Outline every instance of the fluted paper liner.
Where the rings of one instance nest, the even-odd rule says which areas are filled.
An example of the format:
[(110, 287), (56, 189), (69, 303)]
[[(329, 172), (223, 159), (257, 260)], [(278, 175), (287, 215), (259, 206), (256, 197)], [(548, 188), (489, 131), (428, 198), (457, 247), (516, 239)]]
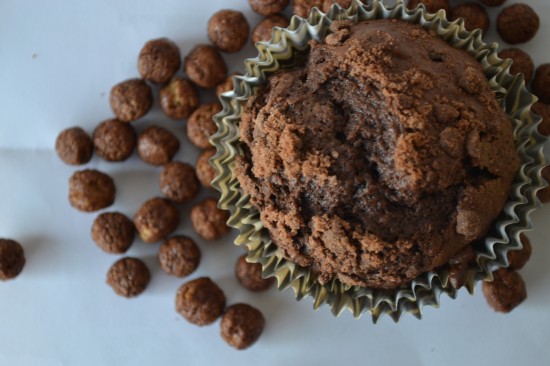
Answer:
[(234, 76), (234, 90), (221, 95), (223, 111), (213, 117), (219, 130), (210, 140), (218, 148), (211, 161), (217, 173), (212, 185), (221, 192), (219, 207), (230, 211), (231, 215), (228, 224), (241, 232), (234, 243), (248, 246), (248, 261), (262, 264), (264, 277), (276, 276), (279, 289), (293, 288), (297, 300), (309, 295), (314, 298), (313, 305), (315, 309), (327, 303), (335, 316), (347, 308), (357, 318), (364, 312), (370, 312), (375, 323), (382, 314), (389, 314), (396, 323), (405, 312), (420, 318), (424, 305), (438, 306), (442, 292), (454, 299), (458, 291), (451, 286), (446, 268), (428, 272), (415, 279), (407, 288), (391, 291), (346, 285), (336, 278), (322, 286), (318, 281), (316, 274), (285, 259), (262, 224), (258, 211), (249, 203), (249, 197), (243, 195), (240, 185), (233, 172), (236, 156), (242, 153), (239, 137), (240, 114), (249, 97), (267, 82), (267, 78), (280, 68), (292, 68), (298, 55), (307, 55), (310, 40), (322, 41), (328, 33), (331, 21), (347, 19), (355, 22), (366, 20), (395, 18), (404, 20), (432, 30), (454, 47), (464, 49), (481, 63), (490, 85), (503, 108), (513, 121), (515, 141), (522, 163), (516, 175), (509, 200), (484, 241), (484, 248), (477, 253), (476, 263), (469, 270), (465, 286), (471, 294), (478, 280), (492, 280), (492, 271), (508, 266), (507, 251), (522, 249), (519, 234), (532, 228), (530, 213), (541, 205), (536, 196), (538, 190), (546, 186), (540, 174), (545, 164), (542, 149), (545, 138), (538, 133), (537, 128), (540, 118), (530, 113), (530, 107), (537, 99), (526, 90), (522, 75), (511, 76), (509, 72), (511, 60), (502, 60), (497, 55), (497, 45), (483, 43), (480, 30), (469, 32), (465, 30), (463, 20), (447, 21), (443, 10), (435, 14), (427, 13), (422, 5), (411, 12), (399, 1), (395, 6), (387, 7), (378, 0), (367, 6), (356, 0), (347, 11), (334, 4), (327, 15), (314, 8), (307, 20), (294, 16), (286, 29), (274, 27), (271, 42), (259, 42), (256, 46), (260, 55), (245, 61), (246, 76)]

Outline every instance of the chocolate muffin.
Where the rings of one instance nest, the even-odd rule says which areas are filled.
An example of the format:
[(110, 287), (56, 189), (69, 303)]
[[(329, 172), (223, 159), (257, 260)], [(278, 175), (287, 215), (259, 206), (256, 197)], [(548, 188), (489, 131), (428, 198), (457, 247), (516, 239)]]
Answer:
[(199, 95), (192, 83), (184, 78), (176, 77), (169, 82), (169, 84), (165, 86), (160, 90), (159, 97), (160, 105), (163, 112), (172, 119), (177, 120), (183, 119), (189, 117), (194, 110), (199, 106)]
[(161, 267), (167, 274), (179, 277), (183, 277), (187, 276), (195, 271), (200, 263), (201, 255), (200, 249), (192, 239), (184, 236), (174, 236), (163, 243), (159, 250), (158, 257)]
[(221, 111), (223, 106), (218, 102), (204, 104), (198, 107), (189, 118), (187, 122), (187, 135), (190, 141), (196, 146), (200, 148), (208, 148), (212, 146), (209, 141), (209, 138), (218, 130), (213, 120), (213, 116)]
[(160, 175), (160, 189), (164, 196), (177, 203), (182, 204), (191, 200), (197, 196), (200, 188), (199, 182), (196, 176), (194, 168), (188, 164), (180, 162), (171, 162), (165, 165)]
[(196, 232), (205, 240), (216, 240), (227, 234), (230, 230), (226, 223), (229, 218), (227, 211), (222, 210), (217, 207), (217, 200), (213, 198), (207, 198), (192, 208), (190, 217), (192, 225)]
[(235, 75), (239, 75), (239, 73), (234, 72), (223, 82), (217, 85), (215, 90), (216, 94), (218, 97), (222, 94), (229, 91), (233, 90), (234, 87), (233, 82), (233, 78)]
[(286, 7), (289, 3), (289, 0), (248, 0), (249, 3), (252, 9), (257, 13), (264, 16), (270, 16), (282, 12)]
[(513, 45), (528, 42), (535, 36), (538, 31), (540, 22), (538, 15), (528, 4), (517, 3), (505, 8), (498, 14), (497, 21), (497, 32), (505, 42)]
[(435, 13), (441, 9), (445, 10), (448, 15), (450, 8), (450, 0), (409, 0), (407, 4), (407, 8), (411, 10), (415, 9), (419, 4), (423, 4), (429, 13)]
[(93, 144), (91, 139), (87, 133), (80, 127), (72, 127), (62, 131), (58, 136), (56, 140), (55, 147), (57, 153), (60, 159), (67, 164), (74, 165), (80, 165), (85, 164), (91, 160), (93, 153)]
[(249, 24), (243, 14), (238, 11), (225, 9), (217, 12), (212, 15), (208, 23), (208, 36), (211, 42), (221, 50), (230, 53), (234, 53), (240, 51), (246, 43), (250, 30)]
[(479, 1), (485, 5), (490, 7), (494, 7), (499, 6), (505, 3), (507, 1), (505, 0), (477, 0)]
[(163, 165), (171, 161), (174, 155), (176, 154), (180, 147), (179, 140), (168, 130), (158, 126), (150, 126), (143, 131), (139, 136), (137, 146), (138, 154), (141, 159), (145, 162), (152, 165)]
[(71, 177), (69, 181), (69, 201), (72, 207), (84, 212), (93, 212), (108, 207), (114, 203), (116, 191), (113, 179), (106, 174), (96, 170), (90, 169), (75, 172)]
[(129, 249), (133, 242), (135, 237), (135, 228), (133, 222), (126, 216), (118, 212), (107, 212), (99, 215), (94, 221), (91, 232), (92, 240), (96, 243), (99, 248), (108, 253), (119, 254), (125, 253)]
[(111, 108), (118, 120), (125, 122), (130, 122), (138, 119), (145, 115), (149, 111), (152, 106), (153, 101), (151, 88), (141, 79), (129, 79), (114, 86), (111, 90), (109, 99)]
[(538, 127), (538, 131), (543, 135), (550, 136), (550, 105), (539, 102), (536, 102), (532, 107), (532, 112), (542, 117), (542, 120)]
[(472, 2), (468, 2), (453, 6), (450, 11), (450, 19), (455, 20), (459, 18), (463, 18), (466, 30), (472, 31), (476, 29), (481, 29), (483, 33), (486, 33), (489, 27), (490, 23), (489, 15), (488, 14), (484, 7), (477, 3)]
[(128, 124), (115, 119), (110, 119), (99, 124), (94, 131), (93, 136), (93, 143), (97, 155), (108, 161), (115, 162), (124, 161), (130, 157), (136, 145), (136, 134), (132, 126)]
[(176, 297), (176, 311), (182, 315), (187, 320), (191, 323), (201, 326), (207, 325), (213, 323), (216, 319), (220, 317), (225, 307), (226, 302), (226, 298), (222, 290), (208, 277), (201, 277), (188, 282), (181, 286), (178, 291)]
[(228, 307), (225, 311), (220, 324), (222, 338), (231, 346), (239, 350), (245, 349), (249, 347), (257, 341), (263, 331), (265, 324), (265, 319), (259, 310), (247, 304), (239, 303)]
[(167, 38), (157, 38), (149, 41), (145, 44), (140, 52), (138, 59), (138, 69), (140, 74), (143, 79), (159, 84), (163, 84), (172, 78), (179, 68), (181, 63), (181, 58), (178, 46), (172, 41)]
[(142, 293), (146, 288), (150, 281), (150, 272), (144, 262), (139, 259), (130, 257), (126, 257), (119, 260), (112, 265), (108, 271), (106, 282), (113, 290), (117, 295), (129, 298), (134, 297)]
[(26, 261), (25, 259), (23, 247), (16, 241), (9, 239), (0, 239), (0, 281), (5, 281), (13, 279), (19, 275), (23, 269)]
[(240, 136), (243, 155), (237, 158), (234, 171), (244, 195), (250, 196), (250, 203), (259, 211), (261, 220), (285, 258), (318, 274), (318, 281), (325, 284), (336, 276), (343, 283), (390, 290), (406, 285), (421, 274), (445, 264), (464, 247), (483, 237), (506, 202), (519, 161), (515, 148), (511, 122), (496, 100), (479, 63), (466, 52), (452, 47), (440, 38), (419, 26), (396, 20), (376, 20), (352, 25), (348, 22), (332, 22), (332, 33), (324, 44), (312, 42), (306, 66), (281, 71), (270, 77), (267, 85), (248, 101), (241, 114)]
[(268, 17), (259, 22), (253, 30), (251, 38), (254, 46), (258, 42), (262, 41), (266, 42), (271, 40), (273, 27), (287, 28), (289, 24), (289, 20), (285, 17), (281, 15), (276, 14)]
[(225, 80), (227, 76), (227, 68), (225, 62), (217, 49), (208, 45), (198, 45), (192, 49), (185, 59), (184, 64), (184, 70), (187, 76), (192, 82), (201, 87), (206, 89), (213, 88)]
[(270, 288), (275, 282), (275, 278), (273, 277), (265, 279), (262, 276), (262, 268), (261, 264), (257, 263), (249, 263), (246, 259), (246, 255), (242, 255), (237, 261), (235, 268), (235, 274), (240, 284), (244, 287), (251, 291), (255, 292), (259, 292), (264, 291)]
[(200, 155), (196, 163), (196, 173), (197, 177), (200, 182), (205, 188), (212, 189), (212, 182), (216, 176), (216, 172), (212, 166), (209, 161), (212, 156), (216, 153), (216, 148), (211, 148), (203, 151)]
[(525, 284), (521, 276), (518, 272), (508, 270), (503, 268), (493, 273), (494, 279), (492, 282), (483, 281), (482, 290), (488, 304), (497, 312), (507, 313), (511, 311), (520, 304), (527, 298), (527, 294)]
[(176, 229), (179, 223), (179, 211), (169, 201), (161, 198), (154, 198), (145, 202), (139, 209), (134, 217), (134, 225), (142, 240), (147, 243), (153, 243), (164, 239), (165, 238)]
[(516, 48), (511, 48), (500, 51), (498, 54), (499, 57), (504, 59), (508, 58), (512, 59), (513, 63), (510, 68), (510, 73), (513, 75), (520, 73), (522, 73), (524, 76), (526, 84), (530, 82), (533, 76), (534, 68), (534, 64), (532, 58), (525, 52), (520, 49)]
[(522, 269), (529, 260), (531, 256), (532, 252), (532, 247), (528, 238), (525, 234), (521, 233), (520, 238), (522, 245), (522, 249), (509, 251), (507, 255), (509, 263), (508, 269), (513, 270), (518, 270)]
[(351, 6), (352, 0), (294, 0), (293, 4), (293, 13), (303, 18), (307, 18), (312, 9), (315, 7), (324, 12), (328, 12), (333, 4), (337, 3), (342, 7), (346, 9)]
[(539, 65), (536, 71), (532, 84), (532, 89), (534, 94), (539, 98), (540, 102), (547, 104), (550, 104), (550, 63)]

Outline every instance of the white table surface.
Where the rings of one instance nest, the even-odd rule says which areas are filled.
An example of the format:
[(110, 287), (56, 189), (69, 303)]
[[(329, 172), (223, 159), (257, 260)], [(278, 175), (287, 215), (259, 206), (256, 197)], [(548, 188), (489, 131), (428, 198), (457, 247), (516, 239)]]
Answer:
[[(264, 311), (268, 326), (258, 343), (242, 353), (227, 346), (219, 335), (219, 323), (201, 328), (189, 324), (174, 311), (175, 290), (186, 280), (169, 277), (160, 270), (155, 258), (157, 247), (137, 241), (127, 254), (144, 258), (152, 272), (152, 281), (143, 295), (130, 300), (116, 296), (105, 283), (106, 270), (119, 257), (102, 253), (90, 239), (89, 231), (95, 215), (76, 212), (67, 203), (68, 178), (77, 168), (62, 165), (52, 148), (59, 130), (78, 124), (90, 132), (98, 122), (111, 116), (107, 98), (111, 85), (137, 75), (136, 56), (145, 41), (162, 35), (176, 40), (185, 55), (195, 43), (206, 42), (206, 26), (209, 16), (219, 8), (241, 9), (252, 25), (261, 18), (250, 10), (246, 0), (165, 0), (161, 1), (121, 0), (72, 1), (68, 0), (0, 0), (0, 237), (11, 237), (23, 243), (28, 262), (18, 279), (0, 284), (0, 362), (1, 366), (122, 365), (399, 365), (550, 365), (550, 248), (548, 244), (550, 205), (533, 214), (536, 231), (529, 234), (535, 255), (522, 271), (530, 298), (509, 315), (496, 314), (486, 304), (480, 290), (472, 297), (463, 289), (455, 301), (444, 296), (440, 309), (426, 308), (422, 321), (406, 315), (398, 325), (386, 316), (374, 326), (367, 315), (357, 321), (347, 312), (335, 319), (326, 307), (313, 312), (311, 299), (295, 302), (291, 289), (280, 293), (275, 288), (263, 294), (251, 294), (239, 286), (233, 274), (234, 261), (244, 251), (232, 244), (232, 236), (211, 244), (197, 239), (203, 253), (203, 262), (191, 278), (209, 274), (224, 289), (229, 303), (248, 302)], [(101, 169), (113, 175), (118, 189), (116, 203), (108, 210), (119, 210), (131, 216), (144, 200), (160, 194), (157, 183), (159, 169), (145, 165), (134, 155), (127, 164), (107, 163), (95, 157), (86, 167)], [(538, 63), (549, 61), (550, 0), (525, 0), (542, 15), (541, 30), (535, 40), (523, 46)], [(183, 146), (176, 159), (194, 163), (197, 153), (184, 136), (184, 124), (168, 121), (157, 111), (134, 124), (139, 131), (152, 122), (167, 126), (181, 137)], [(241, 59), (255, 55), (251, 45), (237, 55), (226, 55), (231, 71), (243, 70)], [(197, 238), (188, 224), (189, 204), (184, 209), (185, 222), (177, 231)], [(487, 38), (497, 40), (493, 29)]]

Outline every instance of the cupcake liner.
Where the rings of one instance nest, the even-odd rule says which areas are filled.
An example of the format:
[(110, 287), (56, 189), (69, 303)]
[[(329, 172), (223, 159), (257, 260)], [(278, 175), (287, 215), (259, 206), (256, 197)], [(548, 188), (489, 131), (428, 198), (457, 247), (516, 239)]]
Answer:
[(236, 156), (242, 154), (239, 138), (239, 117), (246, 102), (260, 87), (266, 84), (269, 76), (279, 69), (290, 68), (307, 54), (310, 40), (322, 41), (328, 33), (331, 21), (347, 19), (353, 22), (377, 19), (401, 19), (430, 29), (454, 47), (464, 49), (481, 63), (490, 85), (506, 113), (512, 118), (517, 150), (521, 159), (521, 165), (515, 177), (509, 200), (493, 225), (476, 257), (476, 262), (470, 266), (465, 286), (471, 294), (479, 280), (492, 280), (492, 271), (508, 266), (507, 251), (522, 249), (519, 234), (532, 228), (530, 213), (541, 205), (536, 195), (538, 190), (547, 185), (541, 177), (541, 171), (545, 164), (542, 148), (546, 139), (536, 131), (541, 118), (533, 115), (529, 108), (537, 99), (526, 90), (522, 75), (511, 76), (509, 70), (512, 60), (502, 60), (497, 55), (497, 44), (483, 43), (480, 30), (469, 32), (465, 30), (463, 20), (447, 21), (443, 10), (433, 14), (427, 13), (422, 5), (410, 11), (399, 0), (395, 6), (387, 7), (379, 0), (367, 5), (355, 0), (347, 11), (335, 3), (326, 15), (314, 7), (307, 21), (294, 15), (288, 28), (274, 28), (271, 41), (257, 43), (258, 57), (245, 60), (246, 75), (234, 77), (234, 90), (225, 93), (220, 97), (224, 110), (213, 118), (219, 130), (210, 140), (218, 150), (211, 160), (217, 174), (212, 185), (221, 192), (219, 207), (230, 211), (231, 215), (227, 224), (241, 231), (234, 244), (248, 246), (248, 261), (262, 264), (264, 277), (276, 276), (279, 289), (293, 288), (297, 299), (312, 296), (314, 310), (327, 303), (334, 315), (338, 315), (346, 308), (356, 317), (368, 311), (375, 323), (382, 314), (388, 314), (396, 323), (405, 312), (421, 318), (423, 307), (428, 305), (438, 307), (440, 295), (444, 293), (455, 299), (458, 290), (450, 285), (447, 269), (443, 268), (424, 273), (404, 289), (382, 290), (344, 284), (336, 278), (322, 286), (314, 273), (285, 259), (270, 238), (260, 219), (259, 213), (249, 202), (249, 196), (244, 196), (233, 170)]

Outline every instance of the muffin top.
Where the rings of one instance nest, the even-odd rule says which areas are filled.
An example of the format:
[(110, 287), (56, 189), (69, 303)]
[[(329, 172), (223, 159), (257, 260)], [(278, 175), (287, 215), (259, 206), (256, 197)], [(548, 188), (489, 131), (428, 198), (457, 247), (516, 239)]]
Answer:
[(455, 49), (431, 32), (412, 24), (397, 20), (377, 20), (352, 24), (346, 21), (334, 21), (324, 43), (312, 42), (305, 65), (276, 73), (269, 78), (268, 84), (249, 100), (241, 116), (240, 135), (244, 154), (238, 158), (235, 171), (243, 191), (260, 213), (261, 219), (273, 240), (286, 258), (317, 273), (321, 284), (337, 277), (344, 283), (375, 288), (390, 289), (406, 285), (421, 274), (444, 264), (463, 247), (484, 236), (506, 201), (519, 160), (515, 149), (511, 122), (498, 104), (479, 63), (463, 50)]

